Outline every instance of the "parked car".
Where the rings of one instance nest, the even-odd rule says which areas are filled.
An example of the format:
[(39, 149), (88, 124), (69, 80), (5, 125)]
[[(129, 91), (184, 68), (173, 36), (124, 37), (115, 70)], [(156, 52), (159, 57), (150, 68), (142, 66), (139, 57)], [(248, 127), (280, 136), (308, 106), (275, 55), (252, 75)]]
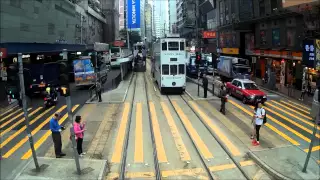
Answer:
[(244, 104), (249, 103), (255, 103), (259, 102), (263, 103), (267, 101), (267, 97), (265, 93), (260, 90), (254, 82), (248, 79), (234, 79), (230, 82), (228, 82), (226, 83), (227, 91), (229, 94), (241, 99)]

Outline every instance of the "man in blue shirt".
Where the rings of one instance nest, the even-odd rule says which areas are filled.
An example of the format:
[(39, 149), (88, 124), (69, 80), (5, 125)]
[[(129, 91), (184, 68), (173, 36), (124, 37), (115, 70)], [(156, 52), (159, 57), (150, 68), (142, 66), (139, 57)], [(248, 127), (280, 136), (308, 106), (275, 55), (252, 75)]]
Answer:
[(62, 158), (60, 157), (67, 155), (63, 153), (62, 153), (61, 149), (62, 147), (61, 134), (60, 132), (65, 129), (64, 127), (59, 125), (58, 120), (60, 116), (60, 114), (56, 113), (54, 116), (50, 121), (50, 129), (52, 132), (52, 137), (54, 145), (56, 158)]

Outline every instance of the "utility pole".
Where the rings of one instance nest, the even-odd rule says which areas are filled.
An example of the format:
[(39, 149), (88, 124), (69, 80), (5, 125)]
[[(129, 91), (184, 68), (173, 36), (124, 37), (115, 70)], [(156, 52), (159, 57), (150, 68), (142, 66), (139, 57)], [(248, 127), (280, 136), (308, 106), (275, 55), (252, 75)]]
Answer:
[(22, 101), (23, 108), (25, 120), (26, 126), (27, 135), (28, 137), (31, 149), (34, 162), (35, 163), (36, 171), (40, 171), (40, 169), (36, 154), (34, 147), (33, 141), (33, 137), (30, 129), (30, 125), (29, 121), (27, 103), (26, 99), (24, 81), (23, 68), (22, 53), (18, 53), (18, 59), (19, 71), (20, 89), (20, 94)]
[[(71, 124), (72, 125), (70, 129), (71, 138), (75, 160), (77, 172), (80, 176), (81, 172), (81, 171), (79, 159), (79, 155), (77, 151), (77, 144), (76, 144), (74, 128), (73, 123), (73, 119), (72, 106), (71, 97), (70, 92), (71, 94), (69, 83), (68, 75), (67, 64), (65, 64), (61, 63), (61, 66), (65, 65), (64, 71), (66, 72), (60, 72), (61, 74), (66, 75), (64, 80), (63, 80), (61, 88), (62, 90), (62, 94), (65, 96), (68, 114), (68, 117), (69, 121)], [(63, 61), (67, 62), (68, 60), (68, 53), (66, 49), (63, 49)]]
[[(199, 0), (196, 0), (195, 9), (196, 27), (196, 48), (195, 48), (197, 52), (197, 47), (198, 49), (199, 51), (199, 36), (198, 31), (199, 31), (198, 27), (198, 23), (199, 9)], [(198, 82), (197, 85), (198, 83), (198, 95), (199, 97), (200, 86), (200, 82), (199, 82), (200, 80), (199, 65), (197, 65)], [(201, 62), (201, 59), (200, 60)]]

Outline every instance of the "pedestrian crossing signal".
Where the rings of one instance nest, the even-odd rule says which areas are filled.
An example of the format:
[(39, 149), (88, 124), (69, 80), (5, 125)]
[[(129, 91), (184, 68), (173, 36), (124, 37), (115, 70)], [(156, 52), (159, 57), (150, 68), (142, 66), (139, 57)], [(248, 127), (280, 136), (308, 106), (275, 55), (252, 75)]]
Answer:
[(61, 92), (60, 90), (61, 96), (67, 97), (68, 96), (70, 96), (70, 89), (67, 87), (62, 87), (60, 88)]

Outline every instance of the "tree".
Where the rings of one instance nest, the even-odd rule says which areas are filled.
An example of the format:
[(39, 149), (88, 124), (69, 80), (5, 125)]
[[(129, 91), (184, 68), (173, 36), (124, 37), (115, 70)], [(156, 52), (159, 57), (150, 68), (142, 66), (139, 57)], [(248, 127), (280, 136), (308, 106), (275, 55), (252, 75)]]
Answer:
[[(139, 33), (139, 32), (130, 30), (128, 31), (130, 42), (130, 44), (133, 44), (138, 42), (141, 41), (141, 37)], [(121, 29), (119, 33), (122, 39), (128, 40), (127, 39), (127, 29)]]

